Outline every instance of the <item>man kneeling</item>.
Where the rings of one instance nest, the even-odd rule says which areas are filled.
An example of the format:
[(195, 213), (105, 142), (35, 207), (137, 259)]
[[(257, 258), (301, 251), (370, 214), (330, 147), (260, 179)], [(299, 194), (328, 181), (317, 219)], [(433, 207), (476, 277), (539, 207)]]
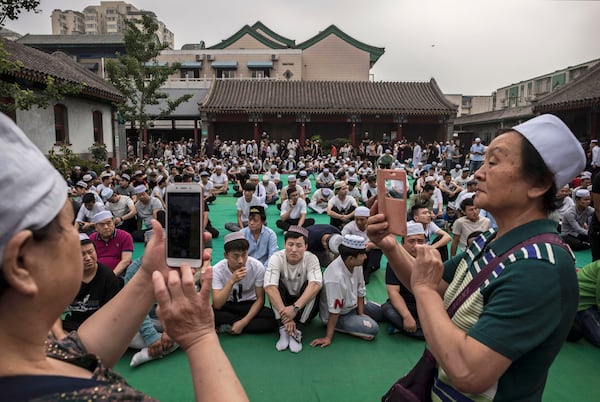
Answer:
[(345, 235), (339, 248), (339, 256), (328, 266), (323, 275), (323, 291), (320, 298), (320, 316), (323, 322), (327, 324), (326, 337), (316, 339), (311, 342), (311, 346), (318, 346), (325, 347), (330, 345), (335, 331), (349, 334), (367, 340), (373, 340), (379, 329), (377, 322), (382, 319), (381, 305), (371, 302), (365, 303), (366, 288), (362, 271), (362, 265), (366, 257), (366, 240), (362, 237), (355, 235)]
[(254, 258), (248, 256), (249, 243), (241, 232), (234, 232), (224, 237), (224, 259), (217, 263), (213, 269), (212, 295), (215, 318), (215, 324), (219, 332), (228, 332), (235, 335), (239, 335), (243, 332), (255, 333), (272, 331), (277, 326), (272, 310), (264, 306), (265, 296), (263, 285), (265, 271), (262, 263)]

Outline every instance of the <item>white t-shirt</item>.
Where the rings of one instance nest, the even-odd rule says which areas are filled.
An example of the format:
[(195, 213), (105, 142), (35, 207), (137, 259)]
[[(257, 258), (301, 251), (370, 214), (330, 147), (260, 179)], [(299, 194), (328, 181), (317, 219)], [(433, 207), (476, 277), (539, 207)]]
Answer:
[(309, 251), (305, 251), (303, 258), (297, 265), (288, 264), (284, 249), (274, 253), (268, 261), (267, 268), (264, 274), (264, 287), (271, 286), (279, 287), (280, 279), (292, 296), (300, 296), (300, 292), (303, 286), (307, 282), (315, 282), (321, 284), (323, 279), (319, 262), (317, 257)]
[(348, 211), (350, 207), (354, 206), (356, 209), (357, 205), (356, 200), (352, 197), (347, 196), (344, 200), (345, 201), (340, 200), (337, 196), (332, 197), (328, 202), (328, 208), (332, 208), (336, 206), (339, 211)]
[(485, 217), (479, 217), (478, 221), (474, 222), (464, 216), (457, 219), (453, 226), (453, 234), (459, 236), (459, 246), (460, 250), (465, 250), (467, 247), (467, 239), (470, 234), (476, 231), (484, 232), (490, 228), (491, 224), (489, 219)]
[[(288, 219), (299, 219), (302, 214), (306, 214), (307, 210), (307, 204), (303, 199), (299, 198), (298, 199), (291, 212)], [(286, 199), (283, 203), (281, 207), (281, 211), (280, 216), (284, 215), (290, 208), (289, 199)]]
[[(234, 284), (232, 290), (227, 299), (228, 302), (233, 302), (252, 301), (256, 300), (256, 296), (255, 287), (263, 287), (264, 275), (265, 270), (262, 263), (253, 257), (248, 256), (246, 267), (247, 272), (245, 278)], [(218, 290), (223, 289), (225, 285), (229, 280), (233, 274), (229, 269), (227, 259), (223, 259), (213, 266), (213, 275), (212, 288)]]
[(120, 197), (118, 201), (114, 203), (106, 201), (105, 208), (111, 212), (114, 217), (122, 217), (128, 213), (133, 209), (134, 205), (133, 200), (129, 197), (124, 195), (120, 195)]
[(322, 321), (326, 323), (330, 313), (341, 314), (346, 314), (356, 308), (358, 303), (358, 297), (363, 297), (367, 294), (363, 275), (362, 266), (355, 267), (352, 273), (348, 270), (339, 255), (335, 260), (330, 263), (323, 275), (323, 290), (320, 296), (320, 302), (319, 311)]

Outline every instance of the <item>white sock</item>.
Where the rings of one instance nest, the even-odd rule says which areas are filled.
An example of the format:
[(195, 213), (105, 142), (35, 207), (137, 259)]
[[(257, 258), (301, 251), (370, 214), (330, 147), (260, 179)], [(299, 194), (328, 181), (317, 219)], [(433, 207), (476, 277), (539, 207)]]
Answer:
[(130, 362), (130, 367), (136, 367), (146, 362), (161, 358), (172, 352), (177, 349), (179, 345), (175, 343), (170, 349), (166, 351), (162, 356), (152, 357), (149, 355), (148, 348), (146, 347), (142, 349), (133, 356)]
[(290, 336), (289, 341), (289, 348), (291, 352), (295, 353), (299, 353), (302, 349), (302, 333), (300, 330), (296, 330), (296, 333), (292, 336)]
[(290, 343), (290, 337), (285, 330), (285, 329), (282, 325), (279, 329), (280, 337), (276, 344), (276, 348), (279, 352), (280, 351), (287, 349)]

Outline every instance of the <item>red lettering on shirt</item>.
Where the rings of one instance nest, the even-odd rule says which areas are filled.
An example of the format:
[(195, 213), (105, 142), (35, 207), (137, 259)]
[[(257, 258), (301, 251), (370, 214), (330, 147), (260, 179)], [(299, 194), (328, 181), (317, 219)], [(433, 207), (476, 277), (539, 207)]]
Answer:
[(335, 299), (334, 306), (334, 308), (343, 308), (344, 303), (343, 299), (341, 300), (339, 299)]

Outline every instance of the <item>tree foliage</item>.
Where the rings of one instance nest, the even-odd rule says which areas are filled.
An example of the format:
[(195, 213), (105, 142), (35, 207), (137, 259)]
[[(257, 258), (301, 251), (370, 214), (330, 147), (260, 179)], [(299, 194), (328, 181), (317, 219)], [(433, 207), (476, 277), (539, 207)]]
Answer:
[(40, 1), (38, 0), (0, 0), (0, 28), (3, 27), (5, 20), (16, 20), (22, 11), (39, 13), (40, 11), (38, 8)]
[[(174, 63), (169, 66), (159, 64), (156, 60), (162, 50), (167, 48), (168, 44), (161, 44), (156, 35), (158, 24), (150, 15), (143, 15), (141, 20), (127, 20), (124, 34), (125, 54), (119, 54), (116, 60), (107, 60), (106, 71), (110, 81), (127, 99), (127, 103), (120, 103), (115, 105), (125, 120), (131, 122), (131, 127), (136, 129), (140, 136), (144, 128), (148, 127), (151, 120), (163, 118), (169, 115), (183, 102), (188, 100), (193, 96), (190, 94), (184, 95), (176, 99), (170, 99), (168, 95), (159, 90), (171, 75), (178, 71), (181, 66), (179, 63)], [(151, 115), (147, 113), (147, 105), (160, 105), (158, 115)]]
[[(8, 103), (0, 102), (0, 111), (6, 113), (10, 113), (18, 109), (27, 110), (34, 106), (42, 108), (47, 108), (50, 102), (62, 100), (65, 96), (74, 95), (80, 92), (85, 84), (78, 84), (65, 82), (56, 80), (52, 77), (48, 76), (43, 84), (37, 86), (39, 90), (24, 86), (26, 83), (10, 78), (14, 73), (19, 71), (23, 67), (23, 63), (10, 60), (9, 55), (3, 45), (2, 41), (0, 41), (0, 82), (0, 98), (7, 99), (13, 101)], [(41, 11), (38, 8), (40, 1), (36, 0), (0, 0), (0, 30), (6, 20), (13, 20), (17, 19), (20, 13), (24, 11), (37, 13)]]

